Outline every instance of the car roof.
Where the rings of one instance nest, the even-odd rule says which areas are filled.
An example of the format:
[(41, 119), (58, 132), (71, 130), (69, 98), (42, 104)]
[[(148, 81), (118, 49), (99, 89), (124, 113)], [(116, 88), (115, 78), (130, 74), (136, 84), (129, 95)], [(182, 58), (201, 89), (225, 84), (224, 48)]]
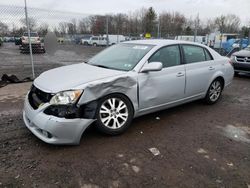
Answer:
[(175, 44), (190, 44), (195, 45), (204, 46), (204, 45), (197, 43), (185, 41), (177, 40), (160, 39), (159, 39), (149, 39), (145, 40), (136, 40), (124, 42), (124, 43), (137, 44), (152, 45), (161, 46)]

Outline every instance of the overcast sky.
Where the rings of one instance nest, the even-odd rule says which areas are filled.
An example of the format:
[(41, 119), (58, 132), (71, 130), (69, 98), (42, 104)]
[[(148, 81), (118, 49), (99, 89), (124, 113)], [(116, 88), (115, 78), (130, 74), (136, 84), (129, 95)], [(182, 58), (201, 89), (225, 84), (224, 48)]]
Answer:
[[(250, 24), (250, 0), (101, 0), (37, 0), (27, 0), (28, 6), (36, 8), (55, 10), (75, 12), (87, 14), (95, 14), (118, 13), (127, 13), (143, 7), (147, 8), (151, 6), (159, 13), (166, 11), (178, 11), (182, 13), (187, 16), (195, 16), (199, 13), (201, 19), (204, 20), (208, 18), (212, 18), (219, 15), (232, 13), (237, 15), (241, 18), (242, 24)], [(8, 5), (23, 6), (25, 0), (0, 0), (0, 5)], [(1, 18), (1, 11), (0, 16)]]

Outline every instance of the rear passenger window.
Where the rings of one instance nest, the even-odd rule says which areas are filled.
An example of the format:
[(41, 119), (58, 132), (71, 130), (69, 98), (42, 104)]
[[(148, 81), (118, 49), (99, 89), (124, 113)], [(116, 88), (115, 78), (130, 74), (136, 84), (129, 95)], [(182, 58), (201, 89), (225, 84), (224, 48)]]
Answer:
[(204, 51), (202, 47), (190, 45), (183, 45), (184, 56), (186, 61), (186, 63), (192, 63), (206, 61), (206, 57)]
[(162, 48), (156, 52), (156, 53), (151, 56), (148, 62), (161, 62), (163, 65), (163, 67), (169, 67), (179, 65), (181, 64), (181, 61), (179, 47), (176, 45), (172, 45), (174, 46), (169, 46)]

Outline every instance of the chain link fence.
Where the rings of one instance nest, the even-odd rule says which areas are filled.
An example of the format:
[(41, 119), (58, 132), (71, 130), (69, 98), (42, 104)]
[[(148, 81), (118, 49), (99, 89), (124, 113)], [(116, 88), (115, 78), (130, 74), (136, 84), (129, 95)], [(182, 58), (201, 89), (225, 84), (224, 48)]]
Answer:
[[(216, 48), (221, 54), (226, 55), (225, 49), (227, 47), (222, 45), (222, 40), (228, 36), (219, 33), (212, 35), (205, 35), (209, 32), (205, 28), (201, 28), (200, 21), (198, 15), (194, 20), (189, 23), (183, 15), (178, 13), (166, 13), (158, 15), (151, 9), (142, 9), (133, 12), (133, 14), (97, 15), (49, 10), (34, 8), (25, 5), (25, 0), (22, 6), (16, 6), (12, 4), (6, 5), (0, 5), (0, 67), (0, 76), (4, 74), (14, 74), (21, 79), (28, 77), (33, 78), (45, 71), (59, 66), (83, 62), (87, 60), (107, 46), (127, 40), (134, 40), (141, 39), (145, 37), (186, 40), (199, 42)], [(154, 22), (150, 23), (145, 19), (148, 10), (154, 17)], [(239, 46), (246, 45), (250, 42), (244, 39), (239, 42)], [(238, 34), (232, 34), (230, 38), (237, 38)], [(146, 32), (150, 29), (150, 33)]]

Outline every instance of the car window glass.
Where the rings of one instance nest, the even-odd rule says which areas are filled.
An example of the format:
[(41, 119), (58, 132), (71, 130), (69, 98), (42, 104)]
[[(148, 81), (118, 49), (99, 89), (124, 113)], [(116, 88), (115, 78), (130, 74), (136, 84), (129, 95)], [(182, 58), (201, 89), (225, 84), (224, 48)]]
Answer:
[(172, 46), (170, 46), (162, 48), (155, 53), (154, 55), (150, 57), (149, 62), (161, 62), (163, 65), (163, 67), (169, 67), (173, 66), (180, 65), (180, 56), (179, 47), (176, 45)]
[(187, 63), (192, 63), (206, 61), (206, 57), (204, 51), (202, 47), (195, 46), (189, 45), (183, 45), (183, 49), (186, 62)]
[(212, 60), (212, 58), (209, 52), (205, 49), (204, 49), (207, 62), (208, 61)]

